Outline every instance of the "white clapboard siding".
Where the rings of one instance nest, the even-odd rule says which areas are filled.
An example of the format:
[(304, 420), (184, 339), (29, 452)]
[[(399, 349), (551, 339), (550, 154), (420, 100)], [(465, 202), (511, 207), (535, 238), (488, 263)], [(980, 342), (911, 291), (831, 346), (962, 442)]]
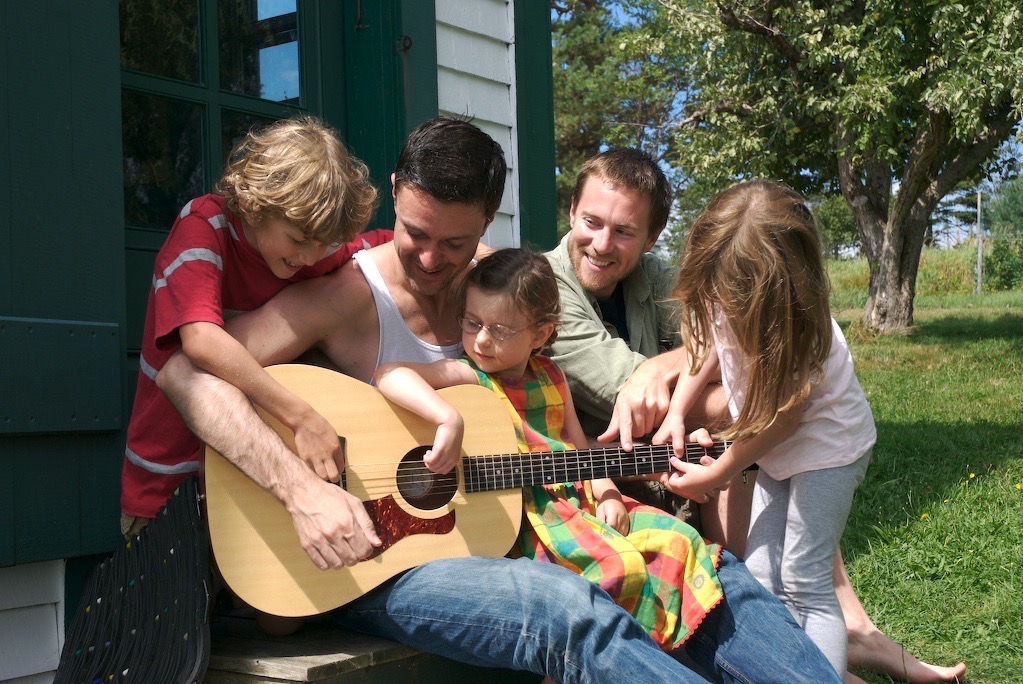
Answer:
[(63, 616), (64, 562), (60, 560), (0, 568), (0, 683), (35, 684), (42, 682), (51, 682), (59, 661), (60, 652), (63, 642)]
[(514, 33), (507, 0), (436, 0), (436, 14), (438, 23), (461, 28), (465, 30), (483, 35), (489, 35), (511, 44)]
[(463, 29), (442, 24), (437, 25), (437, 43), (438, 63), (448, 68), (497, 82), (504, 82), (512, 71), (513, 67), (509, 62), (511, 56), (508, 49), (509, 42), (491, 36), (468, 32)]
[[(482, 121), (501, 125), (511, 129), (515, 120), (515, 110), (511, 99), (510, 86), (504, 83), (499, 83), (461, 72), (438, 67), (438, 100), (442, 103), (447, 103), (456, 107), (462, 103), (466, 103), (461, 113), (467, 112), (475, 117), (477, 123)], [(442, 105), (441, 109), (448, 109)]]
[(441, 114), (472, 117), (473, 122), (495, 139), (503, 148), (509, 169), (509, 173), (501, 206), (483, 241), (494, 248), (520, 245), (518, 218), (518, 175), (515, 91), (513, 2), (509, 0), (438, 0), (436, 5), (438, 72), (438, 103)]

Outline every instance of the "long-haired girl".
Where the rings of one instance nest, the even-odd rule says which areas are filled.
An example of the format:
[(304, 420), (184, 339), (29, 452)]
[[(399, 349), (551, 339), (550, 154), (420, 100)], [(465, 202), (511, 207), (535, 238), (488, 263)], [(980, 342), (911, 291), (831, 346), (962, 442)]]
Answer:
[(691, 360), (692, 374), (677, 383), (667, 418), (653, 440), (681, 443), (685, 429), (681, 418), (705, 382), (721, 377), (733, 422), (720, 436), (734, 442), (719, 458), (707, 466), (672, 461), (678, 471), (666, 479), (669, 487), (681, 495), (700, 498), (756, 462), (760, 468), (754, 491), (746, 563), (755, 576), (785, 604), (840, 674), (846, 671), (847, 632), (832, 584), (832, 562), (846, 523), (854, 490), (863, 478), (876, 435), (871, 411), (854, 373), (852, 359), (842, 333), (829, 311), (829, 286), (821, 255), (822, 247), (815, 220), (801, 195), (778, 183), (758, 179), (734, 186), (715, 197), (690, 230), (680, 262), (680, 278), (674, 293), (683, 308), (682, 338)]

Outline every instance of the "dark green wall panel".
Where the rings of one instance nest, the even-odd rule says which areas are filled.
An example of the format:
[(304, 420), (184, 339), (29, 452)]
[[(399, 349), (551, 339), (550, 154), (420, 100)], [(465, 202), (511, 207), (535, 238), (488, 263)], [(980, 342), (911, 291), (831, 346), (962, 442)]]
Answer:
[(80, 440), (54, 437), (45, 440), (36, 438), (22, 440), (14, 470), (16, 519), (15, 524), (15, 560), (18, 564), (49, 558), (54, 551), (59, 551), (61, 555), (77, 555), (80, 547), (79, 510), (80, 493), (77, 462), (83, 446)]
[[(316, 12), (316, 19), (321, 33), (317, 36), (316, 48), (320, 57), (316, 72), (319, 83), (318, 89), (320, 100), (312, 109), (319, 111), (323, 119), (341, 132), (346, 141), (348, 136), (346, 112), (347, 108), (345, 45), (347, 38), (343, 3), (335, 2), (309, 3), (310, 9)], [(319, 69), (320, 62), (337, 66), (330, 69)]]
[[(21, 339), (5, 345), (4, 391), (18, 393), (21, 406), (46, 419), (31, 436), (0, 436), (0, 566), (110, 550), (116, 545), (120, 463), (123, 451), (125, 345), (123, 332), (125, 316), (120, 127), (120, 77), (117, 3), (82, 0), (37, 0), (32, 2), (0, 4), (0, 166), (0, 318), (38, 319), (36, 332), (46, 331), (44, 345)], [(103, 420), (85, 429), (75, 422), (101, 409)], [(88, 337), (93, 331), (102, 333), (102, 344)]]
[(0, 567), (13, 565), (15, 557), (15, 521), (16, 517), (14, 493), (15, 489), (14, 468), (16, 451), (14, 439), (0, 436)]
[(19, 564), (113, 550), (119, 541), (119, 473), (123, 444), (116, 432), (107, 435), (50, 437), (46, 439), (25, 437), (2, 438), (2, 446), (10, 445), (18, 454), (13, 466), (14, 533), (14, 554), (10, 562)]
[(118, 531), (120, 462), (123, 451), (123, 437), (118, 433), (101, 433), (92, 435), (68, 435), (43, 438), (20, 436), (0, 436), (0, 567), (92, 553), (105, 553), (116, 547), (120, 540)]
[[(11, 280), (12, 266), (10, 197), (11, 187), (9, 141), (10, 133), (9, 125), (10, 97), (0, 97), (0, 312), (9, 312), (12, 308), (12, 284)], [(14, 506), (13, 487), (14, 451), (7, 440), (0, 436), (0, 567), (13, 564), (14, 554)], [(0, 92), (9, 93), (9, 79), (8, 36), (11, 24), (8, 12), (8, 3), (0, 1)]]
[[(123, 541), (119, 528), (120, 506), (120, 478), (124, 449), (124, 436), (118, 432), (105, 435), (97, 435), (87, 440), (78, 440), (75, 446), (76, 464), (78, 471), (78, 493), (76, 514), (80, 524), (79, 546), (75, 555), (104, 553), (116, 548)], [(45, 555), (52, 555), (52, 550), (44, 548)]]
[(112, 254), (124, 255), (124, 235), (122, 227), (123, 207), (121, 176), (122, 165), (120, 87), (120, 59), (117, 3), (77, 0), (69, 3), (72, 25), (70, 60), (73, 67), (70, 93), (72, 131), (70, 153), (73, 161), (69, 183), (71, 197), (69, 230), (76, 236), (72, 278), (75, 289), (75, 318), (86, 320), (104, 320), (124, 325), (124, 280), (123, 259), (111, 259)]
[(11, 109), (9, 121), (10, 161), (13, 172), (11, 202), (12, 224), (11, 239), (13, 298), (11, 314), (24, 317), (79, 319), (73, 309), (75, 260), (78, 241), (73, 231), (78, 212), (73, 211), (72, 181), (71, 54), (68, 36), (72, 34), (66, 3), (43, 2), (39, 3), (8, 3), (8, 21), (23, 30), (8, 32), (8, 53), (17, 56), (19, 62), (33, 65), (31, 69), (11, 68), (8, 73), (10, 100), (21, 105)]
[(7, 121), (11, 175), (11, 248), (12, 310), (5, 312), (15, 316), (121, 322), (123, 317), (123, 268), (113, 256), (122, 250), (120, 182), (119, 68), (116, 2), (75, 2), (6, 3), (8, 25), (20, 28), (6, 33), (8, 61), (8, 96), (12, 104)]

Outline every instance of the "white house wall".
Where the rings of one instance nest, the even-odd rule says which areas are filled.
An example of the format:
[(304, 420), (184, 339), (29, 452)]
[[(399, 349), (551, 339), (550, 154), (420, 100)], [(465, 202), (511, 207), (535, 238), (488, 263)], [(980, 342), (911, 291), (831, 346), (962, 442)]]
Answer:
[(518, 183), (513, 4), (510, 0), (438, 0), (436, 7), (437, 25), (438, 103), (440, 113), (457, 116), (468, 116), (503, 147), (509, 168), (509, 173), (502, 204), (484, 239), (492, 247), (519, 246), (520, 234), (517, 211), (518, 203)]
[(35, 684), (43, 682), (52, 682), (63, 643), (63, 627), (64, 561), (58, 560), (0, 568), (0, 682), (12, 684)]

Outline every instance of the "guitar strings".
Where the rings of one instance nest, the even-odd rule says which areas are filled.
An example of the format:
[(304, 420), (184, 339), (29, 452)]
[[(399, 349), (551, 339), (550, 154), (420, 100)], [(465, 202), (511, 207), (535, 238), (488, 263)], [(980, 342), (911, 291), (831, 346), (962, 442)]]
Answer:
[[(439, 475), (420, 466), (420, 462), (414, 463), (418, 470), (411, 473), (396, 472), (396, 462), (353, 464), (355, 475), (363, 491), (373, 499), (377, 493), (388, 494), (394, 493), (395, 486), (420, 484), (424, 482), (434, 483), (425, 496), (454, 495), (467, 480), (473, 491), (491, 491), (518, 488), (532, 484), (549, 484), (571, 481), (570, 471), (577, 471), (583, 463), (592, 472), (587, 479), (600, 476), (622, 476), (667, 472), (666, 461), (646, 460), (649, 455), (672, 450), (670, 445), (638, 445), (632, 452), (623, 452), (620, 448), (609, 447), (563, 452), (540, 452), (468, 456), (461, 459), (461, 477), (450, 473)], [(721, 454), (725, 445), (706, 448), (696, 445), (686, 445), (686, 461), (697, 462), (704, 455)], [(594, 466), (593, 455), (618, 454), (619, 459)], [(382, 477), (372, 475), (369, 471), (386, 469), (388, 474)]]
[[(622, 462), (627, 463), (635, 462), (637, 456), (660, 456), (662, 451), (667, 458), (674, 455), (670, 445), (637, 445), (630, 453), (615, 447), (597, 448), (556, 452), (535, 452), (499, 454), (473, 454), (461, 457), (461, 461), (474, 460), (480, 462), (489, 459), (503, 459), (507, 460), (518, 459), (525, 461), (540, 461), (552, 457), (560, 462), (571, 463), (578, 463), (611, 454), (619, 455)], [(705, 448), (697, 446), (693, 449), (687, 444), (685, 462), (696, 463), (705, 455), (713, 457), (723, 452), (723, 447), (713, 447)], [(404, 461), (386, 460), (384, 461), (358, 461), (358, 468), (373, 468), (394, 469)], [(420, 460), (412, 463), (419, 464)]]
[[(460, 458), (461, 463), (474, 463), (480, 466), (498, 464), (515, 464), (525, 467), (551, 467), (552, 461), (556, 467), (563, 468), (577, 467), (582, 463), (599, 463), (595, 470), (600, 468), (600, 464), (609, 469), (631, 464), (644, 465), (641, 461), (652, 454), (641, 453), (647, 450), (642, 449), (626, 452), (609, 447), (602, 455), (600, 449), (559, 452), (535, 452), (503, 454), (470, 455)], [(352, 465), (360, 470), (375, 470), (398, 471), (402, 461), (359, 461)], [(699, 451), (693, 450), (686, 454), (686, 462), (697, 463), (703, 455), (714, 456), (713, 450), (700, 448)], [(621, 456), (613, 461), (605, 461), (595, 456), (607, 456), (607, 452)], [(646, 463), (666, 465), (667, 460), (651, 460)], [(412, 467), (422, 466), (422, 461), (412, 461)], [(409, 477), (417, 477), (414, 472)]]

